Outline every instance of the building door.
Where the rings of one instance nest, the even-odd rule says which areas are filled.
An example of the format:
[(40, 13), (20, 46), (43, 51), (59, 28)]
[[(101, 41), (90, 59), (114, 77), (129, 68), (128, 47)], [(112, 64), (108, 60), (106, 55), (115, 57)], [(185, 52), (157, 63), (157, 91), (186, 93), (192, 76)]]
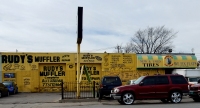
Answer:
[(66, 77), (66, 64), (64, 63), (58, 63), (60, 64), (56, 63), (47, 64), (43, 63), (45, 64), (39, 64), (39, 91), (42, 92), (60, 92), (61, 90), (61, 82), (64, 81), (65, 83)]

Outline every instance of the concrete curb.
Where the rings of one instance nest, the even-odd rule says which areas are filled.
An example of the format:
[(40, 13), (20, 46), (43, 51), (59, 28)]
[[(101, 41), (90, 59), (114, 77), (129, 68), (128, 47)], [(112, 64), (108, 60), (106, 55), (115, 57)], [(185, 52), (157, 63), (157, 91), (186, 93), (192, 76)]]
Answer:
[(108, 98), (104, 98), (106, 99), (99, 100), (99, 98), (83, 98), (81, 99), (61, 99), (60, 98), (59, 103), (65, 103), (69, 102), (73, 103), (80, 102), (105, 102), (108, 101), (106, 102), (111, 101), (115, 101), (115, 100)]
[(86, 98), (82, 99), (63, 99), (59, 100), (59, 103), (65, 103), (70, 102), (74, 103), (79, 102), (99, 102), (98, 98)]
[[(69, 103), (67, 102), (71, 103), (75, 103), (88, 102), (104, 102), (115, 101), (117, 100), (109, 99), (110, 98), (100, 100), (97, 98), (84, 98), (80, 99), (61, 99), (57, 102), (62, 103)], [(138, 102), (148, 102), (146, 103), (151, 102), (160, 102), (160, 100), (136, 100), (136, 104)], [(189, 99), (189, 97), (187, 96), (183, 96), (183, 99)]]

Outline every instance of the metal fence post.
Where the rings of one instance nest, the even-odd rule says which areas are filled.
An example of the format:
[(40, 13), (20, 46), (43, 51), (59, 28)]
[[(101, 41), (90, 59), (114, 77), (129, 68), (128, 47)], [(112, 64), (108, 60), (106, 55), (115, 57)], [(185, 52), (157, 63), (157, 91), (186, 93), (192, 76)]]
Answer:
[(93, 98), (95, 98), (95, 81), (93, 81)]
[(62, 94), (62, 99), (64, 99), (64, 89), (63, 84), (64, 84), (62, 80), (61, 85), (61, 93), (62, 91), (61, 96)]

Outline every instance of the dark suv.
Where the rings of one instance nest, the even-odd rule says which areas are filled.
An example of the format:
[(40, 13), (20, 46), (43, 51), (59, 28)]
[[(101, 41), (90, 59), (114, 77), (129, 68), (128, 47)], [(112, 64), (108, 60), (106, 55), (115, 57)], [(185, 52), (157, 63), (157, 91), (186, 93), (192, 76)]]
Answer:
[(111, 94), (111, 90), (115, 87), (123, 85), (122, 84), (121, 79), (117, 76), (104, 76), (101, 80), (99, 90), (98, 88), (98, 93), (97, 94), (99, 97), (99, 99), (103, 99), (101, 98), (105, 95), (110, 95)]
[(111, 92), (111, 97), (117, 100), (121, 104), (133, 104), (135, 100), (154, 99), (158, 99), (165, 103), (170, 101), (173, 103), (177, 103), (181, 102), (182, 98), (182, 96), (188, 94), (189, 90), (188, 89), (188, 83), (186, 79), (181, 75), (176, 75), (171, 74), (167, 75), (161, 75), (147, 76), (143, 76), (139, 78), (131, 85), (122, 86), (113, 88)]

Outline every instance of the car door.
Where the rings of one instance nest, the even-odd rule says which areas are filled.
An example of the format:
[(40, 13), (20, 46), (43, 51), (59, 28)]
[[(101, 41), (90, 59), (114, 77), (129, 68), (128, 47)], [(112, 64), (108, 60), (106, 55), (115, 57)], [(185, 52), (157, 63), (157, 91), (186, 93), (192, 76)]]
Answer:
[(157, 75), (155, 88), (156, 92), (156, 98), (167, 98), (168, 96), (168, 92), (170, 87), (169, 82), (168, 76), (158, 76)]
[(138, 98), (141, 99), (146, 99), (155, 98), (155, 87), (154, 89), (155, 83), (155, 78), (157, 77), (153, 76), (148, 76), (144, 78), (140, 83), (137, 90), (138, 94)]

